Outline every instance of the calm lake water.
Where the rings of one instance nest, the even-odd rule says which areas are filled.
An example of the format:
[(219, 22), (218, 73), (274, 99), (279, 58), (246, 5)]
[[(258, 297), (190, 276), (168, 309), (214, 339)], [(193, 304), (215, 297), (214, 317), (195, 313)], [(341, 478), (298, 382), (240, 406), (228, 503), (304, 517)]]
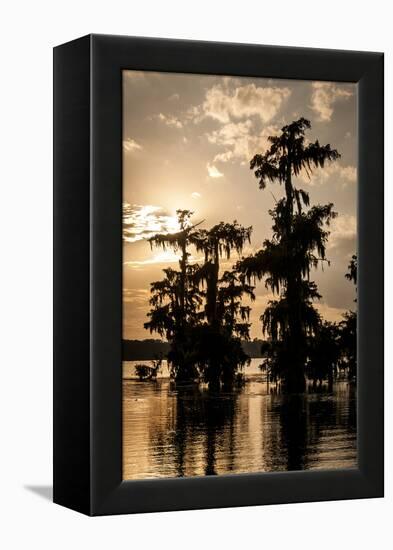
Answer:
[(276, 392), (274, 386), (268, 387), (258, 368), (258, 358), (246, 370), (246, 385), (229, 393), (214, 393), (203, 387), (193, 386), (179, 388), (164, 375), (155, 382), (141, 382), (134, 379), (134, 361), (123, 364), (123, 479), (135, 479), (310, 469), (356, 468), (356, 388), (344, 381), (336, 383), (330, 394), (325, 387), (316, 392), (309, 390), (306, 394), (287, 397)]

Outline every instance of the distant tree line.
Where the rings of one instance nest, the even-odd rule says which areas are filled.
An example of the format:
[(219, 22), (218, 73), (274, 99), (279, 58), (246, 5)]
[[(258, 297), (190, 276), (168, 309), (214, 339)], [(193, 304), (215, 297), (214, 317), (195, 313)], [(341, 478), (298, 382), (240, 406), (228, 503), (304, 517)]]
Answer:
[[(250, 326), (249, 319), (256, 281), (263, 281), (274, 296), (261, 316), (262, 331), (265, 338), (260, 351), (265, 358), (264, 366), (270, 379), (279, 381), (286, 393), (304, 392), (307, 377), (316, 382), (324, 380), (332, 381), (339, 369), (346, 369), (348, 376), (353, 378), (356, 373), (356, 314), (348, 311), (341, 323), (330, 323), (323, 320), (314, 304), (321, 298), (316, 283), (310, 279), (311, 270), (329, 262), (326, 253), (330, 223), (337, 215), (332, 204), (310, 206), (310, 194), (295, 186), (296, 177), (303, 173), (312, 178), (313, 170), (340, 158), (338, 151), (326, 145), (305, 140), (305, 131), (311, 128), (309, 120), (302, 118), (282, 128), (280, 135), (269, 137), (270, 146), (265, 153), (255, 155), (249, 162), (262, 191), (270, 183), (277, 183), (283, 186), (285, 194), (269, 212), (272, 219), (272, 237), (264, 241), (261, 249), (254, 254), (243, 257), (244, 246), (250, 242), (252, 227), (242, 227), (236, 220), (231, 223), (221, 222), (209, 229), (201, 228), (202, 222), (192, 224), (193, 211), (177, 210), (180, 231), (173, 234), (157, 234), (149, 239), (151, 247), (170, 248), (181, 255), (178, 269), (164, 268), (162, 280), (151, 283), (150, 310), (145, 328), (165, 339), (169, 347), (166, 354), (173, 378), (178, 382), (200, 380), (214, 387), (229, 386), (241, 381), (243, 369), (250, 362), (250, 355), (245, 351), (244, 342), (250, 342)], [(357, 259), (354, 255), (349, 268), (348, 279), (356, 284)], [(202, 254), (204, 262), (196, 264), (190, 262), (190, 246)], [(234, 254), (240, 258), (230, 269), (222, 270), (223, 260), (229, 260)]]
[[(170, 345), (168, 342), (158, 339), (146, 339), (142, 340), (123, 340), (123, 349), (122, 356), (124, 361), (133, 361), (152, 360), (160, 358), (164, 358), (165, 359), (170, 349)], [(262, 353), (261, 351), (264, 340), (255, 338), (255, 339), (247, 341), (242, 340), (241, 343), (244, 353), (251, 358), (262, 358)]]
[(171, 345), (165, 341), (157, 339), (146, 339), (144, 340), (123, 340), (122, 356), (124, 361), (147, 360), (151, 360), (167, 356)]

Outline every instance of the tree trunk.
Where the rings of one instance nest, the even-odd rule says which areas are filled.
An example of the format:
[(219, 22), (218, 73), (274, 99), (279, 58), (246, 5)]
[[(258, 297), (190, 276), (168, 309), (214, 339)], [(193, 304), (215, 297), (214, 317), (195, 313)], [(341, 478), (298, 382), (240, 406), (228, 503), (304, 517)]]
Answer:
[[(305, 392), (306, 384), (304, 369), (304, 352), (305, 342), (300, 311), (301, 301), (300, 290), (301, 274), (296, 272), (296, 267), (289, 259), (288, 272), (286, 294), (289, 311), (289, 332), (287, 340), (287, 346), (288, 352), (286, 356), (287, 365), (285, 365), (284, 372), (283, 388), (286, 393), (294, 393)], [(285, 183), (286, 197), (286, 238), (289, 241), (292, 232), (293, 216), (293, 203), (294, 197), (291, 176), (291, 167), (290, 154), (288, 153), (288, 162), (286, 179)], [(288, 251), (290, 256), (292, 251)]]

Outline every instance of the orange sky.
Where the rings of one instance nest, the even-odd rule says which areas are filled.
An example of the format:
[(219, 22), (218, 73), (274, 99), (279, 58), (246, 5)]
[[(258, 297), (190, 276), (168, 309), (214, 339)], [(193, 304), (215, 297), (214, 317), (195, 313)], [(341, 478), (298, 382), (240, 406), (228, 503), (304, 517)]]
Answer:
[[(307, 135), (310, 140), (319, 139), (322, 144), (329, 143), (342, 154), (340, 161), (316, 172), (310, 181), (305, 175), (296, 184), (309, 192), (312, 204), (333, 202), (339, 215), (333, 224), (327, 252), (331, 266), (313, 273), (312, 279), (316, 281), (323, 297), (318, 306), (325, 319), (339, 320), (344, 311), (354, 307), (354, 287), (344, 277), (349, 259), (356, 249), (357, 143), (356, 110), (356, 85), (345, 84), (230, 77), (123, 71), (123, 142), (124, 262), (123, 267), (124, 307), (124, 337), (130, 339), (157, 338), (142, 327), (147, 318), (150, 282), (161, 279), (163, 267), (177, 267), (178, 258), (173, 251), (151, 250), (145, 239), (156, 232), (172, 232), (177, 230), (175, 211), (179, 208), (193, 210), (193, 222), (205, 221), (201, 227), (210, 227), (221, 221), (237, 221), (246, 226), (253, 225), (251, 245), (245, 250), (245, 254), (258, 250), (264, 239), (271, 237), (271, 220), (268, 211), (284, 193), (278, 184), (261, 191), (249, 166), (249, 161), (255, 153), (265, 151), (268, 136), (277, 133), (282, 126), (301, 116), (311, 120), (312, 129)], [(251, 337), (262, 337), (260, 317), (270, 297), (262, 281), (256, 288), (257, 300), (252, 304)], [(198, 261), (198, 254), (191, 249), (192, 261)]]

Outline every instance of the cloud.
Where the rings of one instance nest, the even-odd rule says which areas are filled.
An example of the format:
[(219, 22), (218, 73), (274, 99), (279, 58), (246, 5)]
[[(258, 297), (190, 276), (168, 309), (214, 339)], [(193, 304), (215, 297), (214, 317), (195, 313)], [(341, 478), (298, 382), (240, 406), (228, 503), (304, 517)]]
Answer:
[(212, 162), (219, 162), (240, 161), (247, 164), (257, 152), (262, 152), (267, 148), (269, 136), (278, 134), (279, 128), (273, 125), (265, 126), (261, 132), (256, 132), (253, 125), (253, 123), (250, 119), (242, 122), (224, 124), (220, 129), (207, 134), (207, 138), (210, 143), (223, 147), (224, 151), (217, 153)]
[(196, 124), (200, 122), (203, 118), (202, 111), (202, 107), (200, 106), (194, 106), (196, 105), (188, 107), (184, 114), (187, 121), (188, 122), (194, 122), (194, 124)]
[(130, 138), (126, 138), (123, 142), (123, 150), (126, 152), (133, 152), (140, 151), (144, 148), (134, 140)]
[[(156, 253), (151, 257), (145, 260), (137, 261), (125, 261), (123, 265), (130, 267), (134, 269), (142, 269), (147, 266), (158, 264), (165, 266), (166, 265), (174, 263), (178, 263), (181, 257), (173, 251), (167, 250), (165, 251), (161, 251)], [(203, 260), (203, 257), (194, 257), (191, 253), (188, 257), (188, 263), (194, 263)]]
[(232, 91), (229, 87), (218, 84), (207, 90), (205, 100), (202, 105), (202, 112), (205, 117), (210, 117), (217, 120), (222, 123), (227, 123), (232, 119), (240, 119), (252, 116), (256, 116), (260, 118), (263, 123), (267, 123), (275, 117), (283, 103), (290, 95), (290, 88), (282, 87), (267, 87), (257, 86), (253, 83), (237, 87)]
[(149, 293), (147, 289), (135, 288), (123, 288), (123, 302), (141, 305), (145, 305), (148, 299)]
[(195, 106), (191, 106), (186, 113), (186, 118), (197, 124), (206, 118), (211, 118), (224, 124), (228, 123), (232, 120), (238, 120), (250, 117), (258, 117), (264, 123), (271, 121), (277, 114), (279, 110), (285, 101), (291, 95), (291, 91), (288, 87), (268, 86), (258, 86), (253, 83), (241, 86), (241, 80), (228, 77), (222, 79), (221, 83), (213, 86), (206, 91), (205, 98), (202, 104)]
[(333, 163), (327, 165), (323, 168), (319, 168), (313, 169), (310, 179), (305, 171), (301, 172), (298, 177), (303, 183), (311, 187), (325, 184), (327, 182), (333, 178), (337, 181), (341, 182), (343, 187), (357, 182), (357, 167), (350, 165), (343, 166), (341, 163)]
[(193, 199), (197, 199), (201, 198), (201, 194), (198, 192), (193, 192), (192, 194), (191, 192), (191, 196)]
[(350, 165), (346, 166), (339, 166), (338, 174), (345, 180), (352, 183), (356, 183), (357, 181), (357, 171), (356, 167)]
[(131, 243), (149, 238), (157, 233), (174, 233), (180, 229), (177, 218), (167, 213), (162, 207), (151, 205), (142, 205), (123, 203), (123, 237), (124, 241)]
[(208, 176), (211, 178), (220, 178), (224, 176), (224, 174), (219, 171), (216, 167), (216, 166), (209, 163), (207, 165)]
[(349, 244), (349, 249), (354, 250), (356, 249), (357, 223), (355, 215), (342, 214), (337, 216), (331, 223), (330, 228), (330, 235), (328, 241), (328, 249), (343, 247), (347, 249)]
[(181, 129), (183, 126), (182, 122), (176, 117), (172, 115), (164, 115), (163, 113), (159, 113), (159, 114), (151, 118), (156, 118), (163, 122), (167, 125), (174, 128)]
[(314, 305), (324, 320), (331, 322), (337, 322), (342, 321), (344, 312), (347, 311), (343, 308), (338, 308), (332, 307), (327, 304), (323, 302), (314, 302)]
[(327, 82), (314, 82), (310, 85), (312, 86), (311, 104), (310, 108), (316, 113), (320, 121), (324, 121), (326, 122), (330, 121), (334, 111), (333, 106), (338, 100), (346, 100), (353, 96), (353, 92), (341, 85)]
[(177, 93), (173, 93), (172, 95), (168, 97), (168, 100), (171, 101), (178, 101), (180, 99), (180, 95)]
[(181, 257), (170, 250), (165, 251), (159, 252), (150, 258), (145, 260), (137, 261), (125, 261), (123, 265), (138, 269), (147, 265), (160, 264), (164, 264), (177, 263)]

